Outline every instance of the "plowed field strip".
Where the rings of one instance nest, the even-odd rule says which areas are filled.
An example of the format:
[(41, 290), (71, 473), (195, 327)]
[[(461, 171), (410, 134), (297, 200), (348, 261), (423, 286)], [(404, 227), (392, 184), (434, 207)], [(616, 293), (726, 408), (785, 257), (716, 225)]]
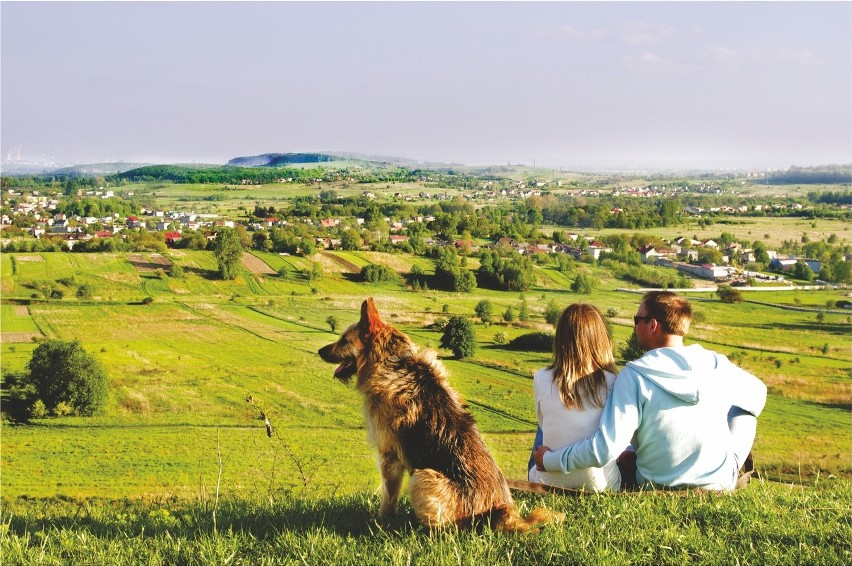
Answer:
[(43, 335), (39, 332), (3, 332), (0, 336), (0, 342), (5, 343), (26, 343), (31, 342), (35, 339), (40, 339)]
[(259, 258), (247, 252), (244, 252), (241, 258), (242, 265), (253, 274), (260, 275), (273, 275), (277, 272), (271, 268), (268, 264)]
[(351, 273), (360, 273), (361, 269), (360, 267), (353, 263), (330, 252), (324, 251), (319, 253), (328, 258), (342, 267), (347, 271)]

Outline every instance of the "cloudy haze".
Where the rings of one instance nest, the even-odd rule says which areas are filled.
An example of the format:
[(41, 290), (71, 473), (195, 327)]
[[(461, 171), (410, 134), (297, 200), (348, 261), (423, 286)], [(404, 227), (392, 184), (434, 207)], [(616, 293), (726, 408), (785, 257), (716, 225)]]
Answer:
[(60, 2), (1, 2), (2, 30), (2, 155), (32, 162), (81, 163), (118, 161), (222, 163), (233, 157), (270, 152), (342, 151), (471, 164), (525, 163), (569, 167), (626, 167), (777, 168), (852, 162), (852, 2), (700, 2), (390, 3)]

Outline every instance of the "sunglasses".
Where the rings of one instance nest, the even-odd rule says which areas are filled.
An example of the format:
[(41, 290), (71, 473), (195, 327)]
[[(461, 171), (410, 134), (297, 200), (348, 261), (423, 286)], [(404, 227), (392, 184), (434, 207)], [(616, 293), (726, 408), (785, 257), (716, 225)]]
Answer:
[(655, 318), (651, 316), (633, 316), (634, 326), (638, 325), (641, 320), (650, 320)]

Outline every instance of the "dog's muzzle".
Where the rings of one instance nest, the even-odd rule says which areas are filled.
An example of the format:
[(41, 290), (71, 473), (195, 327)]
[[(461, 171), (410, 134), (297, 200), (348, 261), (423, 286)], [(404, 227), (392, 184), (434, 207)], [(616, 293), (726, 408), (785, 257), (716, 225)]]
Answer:
[(334, 370), (334, 377), (339, 380), (345, 383), (348, 383), (356, 372), (357, 368), (354, 360), (342, 360), (333, 354), (334, 343), (321, 348), (318, 352), (319, 356), (326, 362), (331, 363), (339, 363), (338, 367)]

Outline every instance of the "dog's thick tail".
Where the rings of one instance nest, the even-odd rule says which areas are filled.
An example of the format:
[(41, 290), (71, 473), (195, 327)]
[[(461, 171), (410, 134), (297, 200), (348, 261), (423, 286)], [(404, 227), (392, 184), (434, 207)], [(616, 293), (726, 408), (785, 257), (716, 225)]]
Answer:
[(526, 532), (538, 530), (543, 525), (549, 523), (561, 523), (566, 517), (564, 513), (553, 511), (543, 508), (537, 508), (532, 511), (525, 517), (521, 516), (515, 507), (510, 505), (495, 507), (491, 512), (491, 523), (494, 528), (500, 531), (509, 532)]

